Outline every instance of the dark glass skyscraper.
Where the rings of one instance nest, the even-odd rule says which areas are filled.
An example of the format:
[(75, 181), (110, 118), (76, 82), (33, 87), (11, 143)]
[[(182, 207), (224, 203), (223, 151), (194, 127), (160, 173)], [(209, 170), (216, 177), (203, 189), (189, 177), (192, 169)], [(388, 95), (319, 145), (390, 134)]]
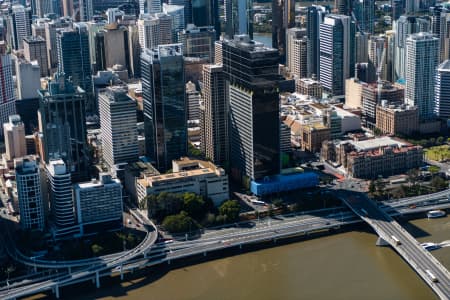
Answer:
[(66, 79), (63, 74), (56, 74), (55, 79), (49, 82), (48, 89), (39, 91), (39, 109), (42, 125), (41, 129), (44, 137), (44, 159), (48, 164), (51, 159), (63, 159), (72, 174), (72, 180), (86, 180), (88, 172), (88, 157), (86, 140), (85, 113), (86, 94), (82, 89), (76, 86)]
[(56, 40), (58, 64), (58, 73), (63, 74), (70, 79), (74, 86), (80, 86), (85, 91), (88, 98), (88, 103), (86, 103), (86, 109), (90, 112), (97, 112), (97, 107), (93, 100), (92, 79), (90, 58), (89, 51), (89, 42), (87, 26), (83, 23), (75, 23), (72, 28), (66, 28), (58, 30), (56, 34)]
[(278, 49), (280, 52), (281, 61), (284, 63), (286, 56), (286, 30), (290, 28), (295, 26), (295, 4), (294, 0), (272, 0), (272, 47)]
[(142, 84), (144, 108), (144, 120), (146, 143), (146, 149), (147, 155), (155, 161), (157, 168), (164, 171), (170, 169), (172, 160), (179, 158), (187, 154), (187, 126), (184, 71), (184, 63), (181, 44), (172, 44), (170, 45), (161, 45), (154, 49), (144, 49), (141, 55), (142, 63), (141, 67), (142, 77)]
[(320, 25), (323, 21), (325, 16), (327, 13), (327, 9), (323, 6), (318, 6), (314, 5), (307, 8), (307, 73), (308, 77), (312, 77), (314, 73), (317, 77), (319, 74), (320, 61), (319, 58), (319, 48), (320, 44), (319, 39), (319, 31)]
[(278, 84), (281, 78), (278, 74), (279, 55), (278, 50), (266, 47), (261, 43), (250, 40), (247, 35), (236, 35), (233, 40), (225, 40), (222, 45), (223, 61), (223, 69), (226, 79), (226, 93), (229, 99), (230, 119), (230, 158), (232, 175), (238, 179), (248, 179), (253, 180), (262, 179), (267, 176), (279, 174), (280, 170), (280, 132), (279, 109), (279, 93)]

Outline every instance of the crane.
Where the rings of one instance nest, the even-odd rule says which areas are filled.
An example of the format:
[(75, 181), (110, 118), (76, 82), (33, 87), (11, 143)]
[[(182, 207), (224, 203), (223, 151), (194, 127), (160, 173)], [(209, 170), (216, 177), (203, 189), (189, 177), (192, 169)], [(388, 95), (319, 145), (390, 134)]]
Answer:
[(377, 74), (377, 90), (378, 88), (377, 103), (380, 104), (381, 102), (381, 92), (383, 84), (381, 78), (381, 74), (383, 66), (383, 63), (385, 59), (386, 51), (386, 40), (383, 44), (383, 48), (381, 56), (378, 62), (377, 63), (376, 76)]

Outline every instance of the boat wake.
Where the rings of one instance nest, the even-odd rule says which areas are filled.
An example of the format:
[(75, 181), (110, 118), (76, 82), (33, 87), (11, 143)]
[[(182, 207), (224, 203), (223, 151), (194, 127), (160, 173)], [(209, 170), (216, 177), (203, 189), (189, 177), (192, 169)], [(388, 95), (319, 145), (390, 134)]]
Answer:
[(438, 244), (440, 247), (450, 247), (450, 240), (445, 240), (447, 241), (444, 241)]

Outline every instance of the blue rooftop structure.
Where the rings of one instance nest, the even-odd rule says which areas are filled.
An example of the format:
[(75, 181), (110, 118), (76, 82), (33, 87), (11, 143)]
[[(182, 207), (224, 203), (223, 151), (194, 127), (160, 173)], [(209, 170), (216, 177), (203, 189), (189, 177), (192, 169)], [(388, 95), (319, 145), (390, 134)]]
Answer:
[(271, 177), (267, 177), (263, 180), (255, 181), (251, 181), (250, 188), (251, 192), (258, 196), (262, 196), (282, 192), (298, 189), (314, 187), (319, 184), (319, 179), (317, 174), (312, 172), (308, 172), (304, 173), (300, 173), (289, 175), (279, 175)]

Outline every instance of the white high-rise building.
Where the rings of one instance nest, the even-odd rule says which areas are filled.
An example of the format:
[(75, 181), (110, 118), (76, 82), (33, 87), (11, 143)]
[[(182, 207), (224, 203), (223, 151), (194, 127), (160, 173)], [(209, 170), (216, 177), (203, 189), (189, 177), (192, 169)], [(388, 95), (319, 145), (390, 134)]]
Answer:
[(99, 101), (100, 121), (102, 136), (103, 159), (111, 168), (115, 165), (120, 163), (135, 162), (138, 158), (138, 145), (136, 111), (136, 103), (127, 95), (127, 91), (123, 88), (119, 87), (107, 87), (105, 91), (99, 94)]
[(64, 228), (69, 227), (75, 224), (74, 203), (72, 196), (72, 190), (71, 175), (66, 165), (62, 159), (52, 159), (46, 166), (46, 170), (48, 185), (51, 210), (55, 223), (58, 228)]
[(448, 119), (450, 118), (450, 60), (446, 60), (438, 67), (436, 76), (435, 89), (435, 113), (438, 117)]
[(320, 68), (319, 75), (320, 81), (323, 85), (323, 88), (334, 95), (345, 95), (345, 80), (352, 77), (355, 65), (354, 46), (354, 41), (355, 24), (349, 16), (339, 15), (333, 15), (331, 14), (325, 17), (324, 21), (320, 26)]
[(43, 230), (45, 226), (45, 213), (41, 190), (40, 169), (34, 157), (25, 157), (20, 159), (15, 160), (16, 182), (19, 202), (20, 218), (20, 222), (22, 229), (32, 229)]
[(286, 52), (287, 54), (287, 66), (292, 76), (295, 76), (300, 78), (307, 77), (307, 34), (306, 29), (292, 28), (287, 30)]
[(439, 39), (434, 36), (430, 33), (419, 33), (410, 35), (406, 40), (406, 83), (405, 104), (412, 106), (418, 106), (419, 118), (423, 120), (434, 118), (434, 95), (436, 68), (438, 67), (439, 55)]
[(146, 48), (150, 49), (157, 48), (158, 45), (171, 44), (173, 36), (172, 27), (173, 17), (166, 14), (161, 13), (156, 15), (141, 15), (138, 23), (139, 41), (141, 48)]
[(19, 100), (36, 98), (38, 95), (37, 91), (41, 88), (40, 82), (41, 68), (36, 60), (30, 62), (25, 60), (21, 58), (17, 58), (15, 61), (16, 72), (17, 92), (17, 97)]
[(7, 160), (11, 160), (15, 158), (19, 158), (25, 156), (27, 153), (26, 143), (25, 136), (25, 130), (24, 125), (19, 115), (10, 115), (9, 118), (9, 122), (3, 124), (3, 128), (4, 132), (6, 153), (5, 154)]
[[(8, 122), (8, 116), (16, 114), (15, 99), (14, 90), (14, 86), (12, 74), (12, 66), (11, 57), (6, 51), (6, 46), (4, 41), (0, 41), (0, 79), (0, 123), (2, 124)], [(0, 131), (1, 135), (4, 133)]]
[(12, 6), (11, 11), (10, 23), (11, 37), (11, 46), (16, 50), (23, 48), (23, 39), (31, 35), (31, 8), (26, 8), (22, 5), (17, 4)]
[(412, 16), (402, 16), (394, 23), (393, 28), (395, 32), (395, 48), (394, 52), (395, 60), (395, 80), (400, 80), (404, 81), (406, 77), (406, 42), (407, 36), (414, 33), (425, 32), (429, 31), (430, 27), (429, 21), (423, 18)]

